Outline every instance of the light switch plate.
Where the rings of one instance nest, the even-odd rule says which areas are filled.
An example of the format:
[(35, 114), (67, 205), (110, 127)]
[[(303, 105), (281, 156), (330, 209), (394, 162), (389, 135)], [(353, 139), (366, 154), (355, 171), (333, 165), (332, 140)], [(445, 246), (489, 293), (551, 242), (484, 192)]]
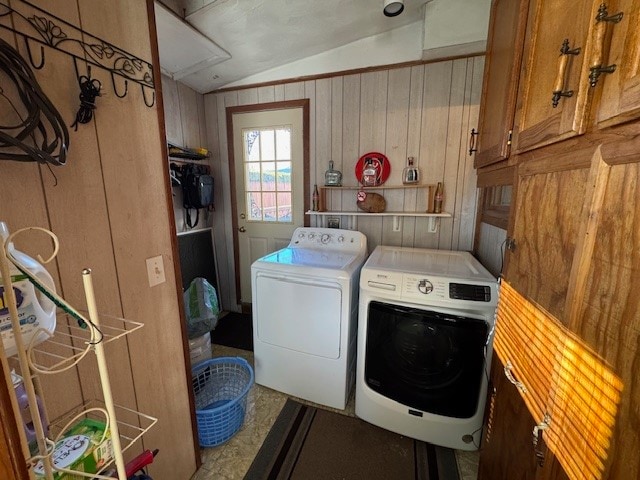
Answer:
[(147, 270), (148, 274), (149, 286), (152, 287), (164, 283), (166, 280), (164, 268), (162, 255), (157, 255), (159, 256), (148, 258), (146, 260)]

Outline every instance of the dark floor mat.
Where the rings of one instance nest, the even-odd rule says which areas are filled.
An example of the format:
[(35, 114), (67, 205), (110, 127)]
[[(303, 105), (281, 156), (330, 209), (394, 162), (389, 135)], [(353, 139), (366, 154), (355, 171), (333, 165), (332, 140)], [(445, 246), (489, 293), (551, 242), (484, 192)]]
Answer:
[(289, 399), (283, 408), (246, 475), (244, 480), (453, 480), (457, 480), (459, 476), (453, 450), (432, 445), (379, 428), (359, 419), (304, 405)]
[(211, 340), (213, 344), (217, 344), (249, 351), (253, 351), (253, 337), (252, 316), (249, 314), (243, 314), (231, 312), (219, 319), (217, 326), (211, 333)]

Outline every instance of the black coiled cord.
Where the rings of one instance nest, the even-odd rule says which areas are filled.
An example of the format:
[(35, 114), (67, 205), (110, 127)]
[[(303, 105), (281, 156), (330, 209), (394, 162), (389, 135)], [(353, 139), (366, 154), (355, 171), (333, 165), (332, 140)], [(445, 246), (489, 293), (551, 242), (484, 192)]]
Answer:
[(80, 96), (81, 105), (76, 115), (75, 121), (71, 126), (77, 132), (78, 124), (79, 123), (85, 124), (91, 121), (93, 114), (93, 110), (96, 108), (95, 103), (96, 96), (100, 96), (101, 83), (96, 79), (92, 79), (88, 76), (79, 76), (79, 83), (81, 91)]
[[(60, 166), (66, 164), (66, 157), (69, 144), (69, 133), (61, 115), (41, 89), (31, 69), (20, 55), (10, 44), (0, 38), (0, 71), (13, 83), (27, 114), (22, 116), (4, 93), (0, 85), (0, 95), (5, 97), (14, 109), (20, 120), (16, 125), (0, 125), (0, 160), (31, 161)], [(16, 149), (20, 150), (25, 153), (17, 153)], [(50, 134), (54, 135), (49, 142)], [(8, 152), (1, 149), (10, 149)]]

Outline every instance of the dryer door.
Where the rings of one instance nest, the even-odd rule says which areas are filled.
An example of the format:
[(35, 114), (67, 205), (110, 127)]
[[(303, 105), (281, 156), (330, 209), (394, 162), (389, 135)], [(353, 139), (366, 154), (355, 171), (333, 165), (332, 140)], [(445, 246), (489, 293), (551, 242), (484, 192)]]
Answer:
[(334, 281), (323, 279), (298, 277), (265, 272), (257, 272), (255, 280), (253, 312), (257, 329), (256, 334), (258, 341), (304, 353), (332, 359), (340, 358), (342, 296), (341, 285)]
[(365, 381), (370, 388), (382, 395), (419, 411), (457, 418), (470, 418), (476, 414), (485, 364), (485, 348), (490, 328), (484, 320), (459, 316), (429, 310), (393, 305), (374, 301), (369, 303), (368, 310), (365, 359)]

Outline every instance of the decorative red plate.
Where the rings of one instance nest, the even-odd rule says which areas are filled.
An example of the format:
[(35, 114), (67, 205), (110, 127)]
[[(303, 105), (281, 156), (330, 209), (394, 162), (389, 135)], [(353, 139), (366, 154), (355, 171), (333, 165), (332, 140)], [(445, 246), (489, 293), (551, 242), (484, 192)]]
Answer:
[(375, 185), (370, 186), (378, 186), (383, 184), (388, 178), (390, 174), (391, 168), (388, 158), (384, 154), (377, 152), (370, 152), (361, 156), (357, 162), (355, 168), (355, 175), (358, 182), (364, 185), (363, 178), (363, 172), (367, 163), (370, 158), (372, 166), (376, 169), (376, 174)]

